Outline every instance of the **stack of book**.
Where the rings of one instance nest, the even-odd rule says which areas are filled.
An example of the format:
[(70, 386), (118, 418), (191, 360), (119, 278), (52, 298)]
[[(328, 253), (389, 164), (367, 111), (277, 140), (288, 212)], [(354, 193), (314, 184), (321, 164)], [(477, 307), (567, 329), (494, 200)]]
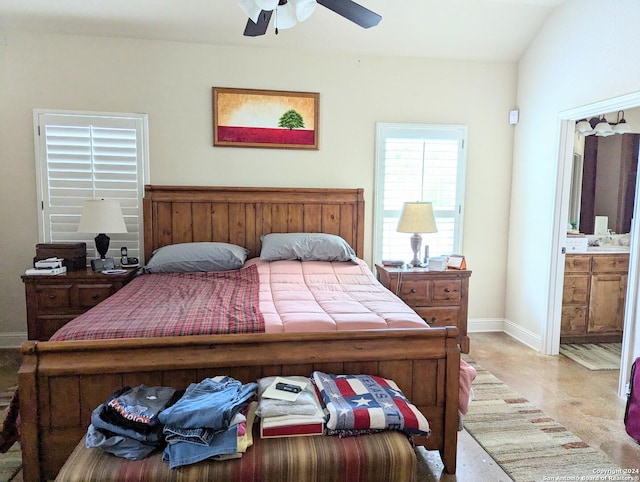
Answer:
[(260, 426), (260, 436), (264, 438), (320, 435), (324, 434), (325, 415), (314, 388), (310, 380), (299, 377), (275, 377), (268, 387), (261, 393), (259, 403), (258, 411), (261, 415)]
[(59, 268), (31, 268), (26, 270), (25, 273), (27, 275), (54, 275), (63, 274), (67, 272), (67, 268), (63, 266)]
[(63, 259), (54, 257), (42, 260), (34, 261), (34, 268), (27, 269), (25, 272), (26, 275), (54, 275), (66, 273), (67, 270), (66, 266), (63, 266)]

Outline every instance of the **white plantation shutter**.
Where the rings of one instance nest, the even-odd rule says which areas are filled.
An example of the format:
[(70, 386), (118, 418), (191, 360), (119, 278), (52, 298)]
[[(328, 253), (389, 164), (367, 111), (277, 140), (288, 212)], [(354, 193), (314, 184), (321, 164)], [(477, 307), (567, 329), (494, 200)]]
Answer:
[(376, 135), (376, 179), (374, 225), (374, 262), (384, 259), (397, 259), (407, 261), (412, 258), (409, 239), (411, 234), (396, 232), (397, 225), (405, 201), (432, 201), (438, 233), (422, 234), (423, 245), (429, 245), (430, 257), (462, 252), (462, 202), (464, 198), (464, 180), (466, 126), (451, 126), (378, 123)]
[(111, 239), (108, 257), (120, 257), (120, 247), (127, 246), (129, 256), (142, 258), (142, 199), (145, 180), (144, 174), (147, 163), (146, 144), (146, 116), (137, 114), (128, 115), (67, 113), (36, 111), (34, 117), (36, 132), (36, 162), (38, 174), (38, 193), (41, 210), (39, 218), (41, 242), (54, 243), (83, 241), (87, 243), (87, 254), (89, 258), (95, 256), (94, 234), (77, 232), (84, 200), (95, 199), (117, 199), (120, 203), (128, 233), (118, 234), (106, 233)]

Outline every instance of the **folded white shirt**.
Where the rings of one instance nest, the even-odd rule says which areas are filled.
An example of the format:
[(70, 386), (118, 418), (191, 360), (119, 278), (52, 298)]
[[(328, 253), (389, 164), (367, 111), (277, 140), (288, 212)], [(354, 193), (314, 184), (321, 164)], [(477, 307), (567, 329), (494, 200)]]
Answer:
[(263, 418), (292, 415), (314, 415), (321, 406), (316, 395), (314, 387), (309, 378), (296, 376), (286, 377), (294, 380), (307, 382), (307, 386), (294, 401), (263, 398), (261, 395), (272, 383), (276, 377), (266, 377), (258, 380), (258, 387), (259, 403), (255, 414)]

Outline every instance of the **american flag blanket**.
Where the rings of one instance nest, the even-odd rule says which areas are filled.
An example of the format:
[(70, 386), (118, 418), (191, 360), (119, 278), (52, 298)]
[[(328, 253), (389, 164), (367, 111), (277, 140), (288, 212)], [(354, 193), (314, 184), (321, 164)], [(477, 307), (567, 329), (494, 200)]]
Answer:
[(51, 341), (174, 336), (264, 332), (264, 318), (259, 308), (259, 277), (256, 265), (234, 271), (146, 274), (135, 278), (112, 296), (67, 324), (55, 333)]
[(405, 396), (394, 381), (380, 377), (367, 375), (335, 375), (314, 371), (312, 375), (313, 382), (316, 386), (327, 409), (327, 428), (333, 430), (399, 430), (407, 433), (427, 436), (430, 432), (429, 424), (424, 416)]

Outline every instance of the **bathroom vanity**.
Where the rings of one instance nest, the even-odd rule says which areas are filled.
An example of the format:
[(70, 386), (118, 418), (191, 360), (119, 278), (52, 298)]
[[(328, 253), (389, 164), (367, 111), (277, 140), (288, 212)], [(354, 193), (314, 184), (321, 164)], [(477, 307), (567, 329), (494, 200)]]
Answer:
[(619, 249), (622, 247), (589, 247), (586, 254), (566, 254), (561, 325), (561, 343), (580, 343), (621, 342), (622, 337), (629, 259), (628, 249)]

